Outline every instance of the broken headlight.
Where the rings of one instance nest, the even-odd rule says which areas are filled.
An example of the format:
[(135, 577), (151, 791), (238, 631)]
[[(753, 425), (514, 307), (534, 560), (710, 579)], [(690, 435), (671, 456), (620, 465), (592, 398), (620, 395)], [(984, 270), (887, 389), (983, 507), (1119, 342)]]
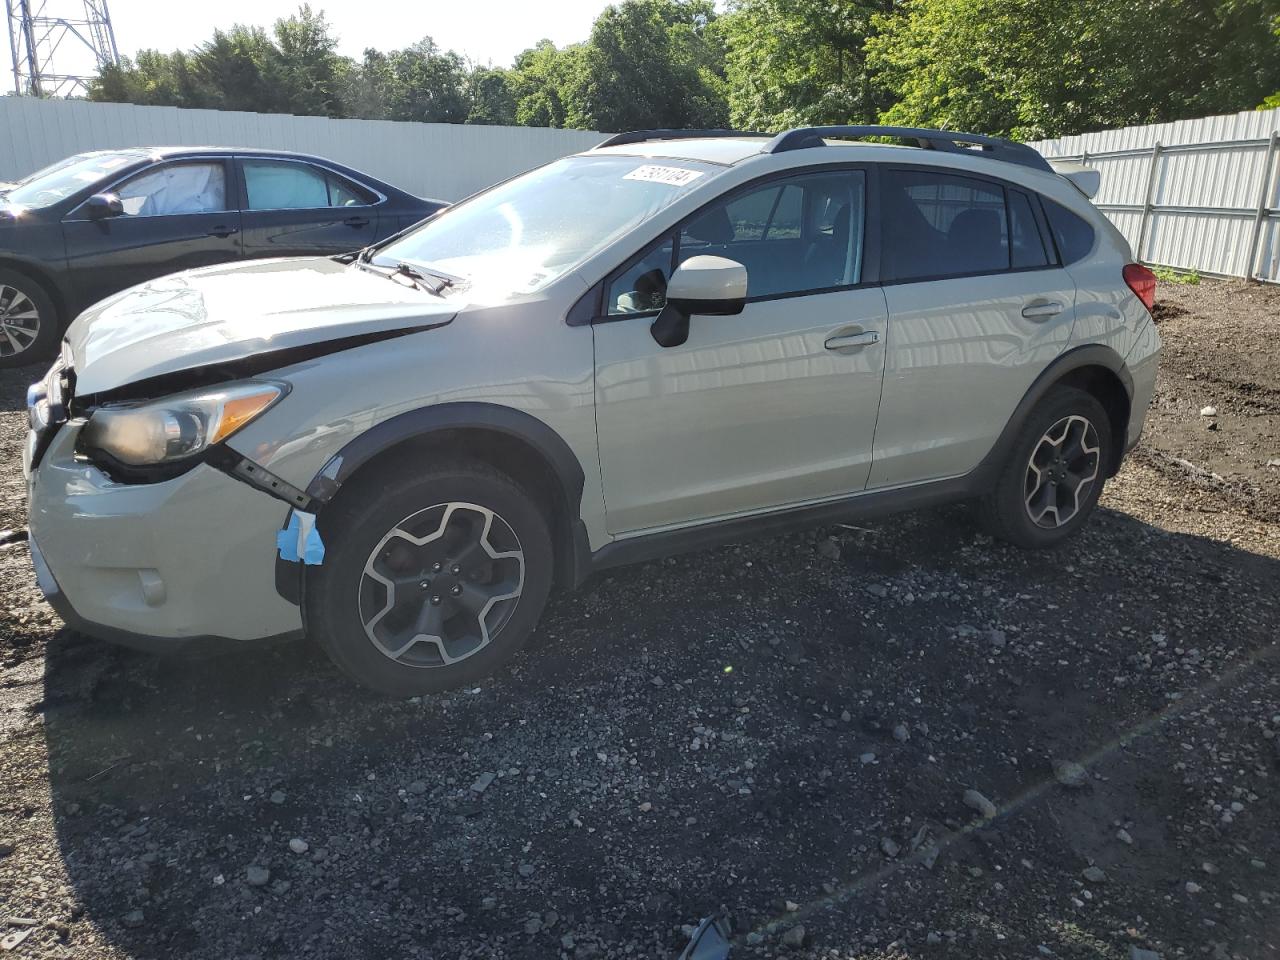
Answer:
[(263, 414), (288, 392), (284, 385), (272, 382), (252, 381), (238, 384), (199, 389), (140, 404), (102, 406), (92, 413), (80, 436), (81, 449), (88, 454), (103, 453), (110, 462), (130, 468), (161, 466), (188, 460), (205, 452)]

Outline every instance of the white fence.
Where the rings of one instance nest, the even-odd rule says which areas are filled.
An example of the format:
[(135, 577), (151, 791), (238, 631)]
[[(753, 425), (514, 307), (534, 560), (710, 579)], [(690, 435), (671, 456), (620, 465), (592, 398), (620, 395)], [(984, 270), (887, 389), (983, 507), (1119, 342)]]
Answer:
[(1092, 133), (1030, 144), (1050, 159), (1075, 159), (1101, 171), (1101, 185), (1095, 203), (1127, 237), (1137, 258), (1145, 262), (1220, 276), (1249, 277), (1280, 283), (1280, 180), (1277, 169), (1280, 108)]
[(89, 150), (136, 146), (181, 145), (221, 145), (291, 150), (323, 156), (365, 172), (416, 195), (456, 201), (484, 187), (548, 161), (592, 147), (604, 139), (604, 134), (575, 130), (354, 120), (158, 107), (0, 96), (0, 181), (15, 179), (71, 154)]

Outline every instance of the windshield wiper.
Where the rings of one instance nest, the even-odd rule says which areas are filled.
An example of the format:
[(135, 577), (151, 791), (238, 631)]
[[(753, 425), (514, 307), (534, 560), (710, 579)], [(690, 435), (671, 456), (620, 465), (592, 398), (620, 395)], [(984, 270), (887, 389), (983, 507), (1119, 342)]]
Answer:
[[(445, 277), (424, 273), (406, 261), (400, 261), (391, 275), (401, 275), (407, 277), (417, 285), (437, 296), (443, 296), (443, 292), (454, 285), (453, 280)], [(435, 281), (434, 286), (431, 281)]]

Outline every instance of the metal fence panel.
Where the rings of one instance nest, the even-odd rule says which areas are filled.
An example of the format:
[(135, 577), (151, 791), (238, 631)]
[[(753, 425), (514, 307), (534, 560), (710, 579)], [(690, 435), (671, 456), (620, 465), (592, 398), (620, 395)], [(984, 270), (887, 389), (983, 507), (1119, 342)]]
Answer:
[(363, 171), (417, 195), (455, 201), (496, 182), (562, 156), (588, 149), (604, 139), (603, 133), (528, 127), (474, 126), (323, 118), (144, 106), (8, 96), (0, 98), (0, 181), (15, 179), (72, 154), (89, 150), (136, 146), (181, 145), (223, 145), (291, 150), (320, 155)]
[(1106, 131), (1031, 143), (1046, 157), (1078, 160), (1101, 171), (1101, 186), (1094, 202), (1127, 238), (1137, 258), (1150, 263), (1213, 274), (1280, 281), (1280, 179), (1278, 173), (1280, 108)]

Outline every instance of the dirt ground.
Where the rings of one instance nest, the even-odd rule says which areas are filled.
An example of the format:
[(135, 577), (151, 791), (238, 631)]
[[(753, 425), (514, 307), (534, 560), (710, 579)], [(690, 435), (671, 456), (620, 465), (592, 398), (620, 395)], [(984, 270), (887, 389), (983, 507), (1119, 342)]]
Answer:
[[(473, 691), (391, 703), (354, 689), (305, 643), (213, 659), (158, 659), (108, 647), (68, 632), (38, 597), (24, 544), (0, 548), (0, 937), (27, 935), (11, 956), (97, 958), (642, 958), (675, 956), (699, 918), (723, 909), (734, 925), (734, 957), (1280, 958), (1280, 466), (1280, 372), (1280, 289), (1208, 282), (1160, 289), (1164, 366), (1145, 441), (1104, 494), (1103, 507), (1080, 538), (1056, 553), (1030, 554), (990, 541), (964, 506), (735, 546), (616, 572), (552, 603), (542, 628), (513, 667)], [(0, 379), (0, 527), (24, 523), (19, 458), (23, 386), (34, 370)]]

